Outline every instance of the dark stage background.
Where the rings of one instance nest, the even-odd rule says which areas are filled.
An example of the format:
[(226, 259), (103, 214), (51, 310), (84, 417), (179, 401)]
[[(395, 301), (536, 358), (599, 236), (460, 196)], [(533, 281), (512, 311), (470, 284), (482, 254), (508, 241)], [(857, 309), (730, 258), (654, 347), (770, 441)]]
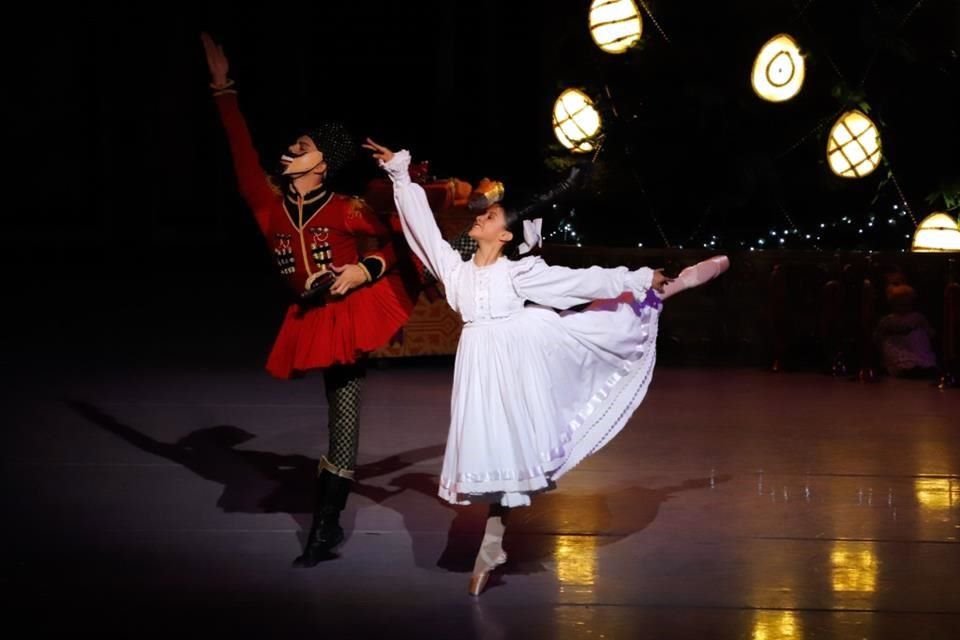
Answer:
[[(259, 355), (267, 347), (283, 296), (255, 227), (236, 192), (223, 135), (212, 105), (199, 33), (207, 29), (225, 44), (244, 109), (264, 158), (272, 162), (300, 125), (322, 118), (343, 118), (358, 136), (369, 135), (431, 161), (434, 174), (474, 180), (488, 174), (520, 189), (551, 180), (559, 154), (550, 128), (550, 107), (563, 86), (582, 86), (601, 99), (610, 135), (593, 182), (577, 202), (575, 225), (585, 245), (623, 247), (700, 246), (716, 235), (719, 249), (740, 250), (772, 229), (809, 229), (850, 215), (860, 225), (872, 215), (885, 221), (901, 198), (883, 166), (871, 178), (852, 182), (831, 176), (823, 161), (826, 131), (843, 105), (863, 99), (881, 128), (885, 152), (912, 213), (918, 220), (933, 208), (923, 199), (958, 180), (960, 3), (950, 0), (854, 0), (811, 2), (733, 0), (727, 3), (649, 2), (663, 32), (647, 18), (642, 45), (624, 57), (607, 56), (594, 47), (585, 23), (589, 1), (503, 2), (198, 3), (76, 8), (26, 7), (20, 18), (6, 21), (2, 42), (7, 160), (4, 253), (13, 299), (13, 346), (31, 354), (35, 343), (127, 352), (142, 342), (170, 354), (182, 333), (212, 338), (181, 350), (244, 344)], [(749, 85), (749, 70), (760, 45), (780, 30), (795, 34), (807, 51), (808, 82), (795, 100), (778, 106), (757, 100)], [(902, 250), (913, 223), (905, 215), (862, 234), (840, 228), (824, 248)], [(360, 162), (342, 188), (358, 189), (375, 173), (373, 164)], [(792, 237), (786, 248), (812, 248)]]

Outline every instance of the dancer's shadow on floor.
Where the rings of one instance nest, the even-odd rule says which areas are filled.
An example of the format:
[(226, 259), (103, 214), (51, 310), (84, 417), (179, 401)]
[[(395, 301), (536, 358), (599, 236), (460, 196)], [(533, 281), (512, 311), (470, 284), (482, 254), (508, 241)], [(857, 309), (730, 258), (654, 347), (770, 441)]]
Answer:
[[(508, 563), (491, 578), (491, 586), (495, 586), (494, 578), (499, 575), (538, 573), (545, 570), (544, 562), (553, 562), (561, 573), (584, 579), (598, 548), (620, 541), (647, 528), (656, 518), (661, 506), (677, 493), (710, 487), (731, 480), (730, 475), (712, 478), (690, 479), (678, 485), (652, 489), (640, 487), (629, 487), (613, 492), (577, 494), (560, 491), (541, 494), (533, 498), (531, 507), (515, 509), (510, 513), (504, 547), (508, 553)], [(488, 508), (485, 504), (457, 507), (441, 502), (454, 515), (448, 531), (446, 546), (436, 562), (436, 548), (427, 540), (413, 536), (416, 565), (423, 567), (437, 566), (455, 572), (471, 572), (483, 534)], [(393, 478), (391, 485), (432, 496), (436, 496), (437, 478), (426, 473), (409, 473)], [(423, 530), (415, 523), (405, 522), (409, 531)]]
[[(299, 525), (302, 544), (313, 506), (313, 486), (318, 461), (304, 455), (237, 449), (255, 436), (237, 427), (225, 425), (199, 429), (171, 443), (159, 441), (123, 423), (92, 404), (68, 400), (67, 405), (90, 422), (142, 450), (180, 464), (202, 478), (224, 486), (216, 505), (227, 513), (285, 513)], [(498, 574), (527, 574), (545, 571), (544, 562), (553, 561), (561, 570), (564, 566), (586, 568), (597, 549), (644, 530), (655, 520), (661, 505), (678, 492), (710, 487), (710, 479), (692, 479), (675, 486), (653, 489), (630, 487), (611, 493), (583, 494), (553, 492), (535, 496), (532, 507), (515, 509), (510, 516), (506, 546), (510, 561)], [(484, 503), (457, 508), (437, 498), (437, 477), (426, 473), (406, 473), (393, 478), (386, 487), (363, 482), (369, 479), (389, 475), (442, 455), (443, 445), (433, 445), (393, 455), (378, 461), (358, 466), (353, 492), (399, 513), (412, 540), (415, 565), (425, 569), (438, 567), (455, 572), (471, 571), (484, 529), (487, 507)], [(445, 514), (450, 520), (445, 546), (437, 559), (437, 538), (420, 533), (435, 530)], [(387, 501), (408, 490), (430, 498), (432, 507), (424, 509), (405, 501)], [(343, 523), (348, 532), (354, 530), (353, 521)], [(718, 477), (713, 482), (726, 482), (730, 477)], [(348, 510), (348, 517), (355, 517), (356, 510)]]
[[(182, 465), (203, 479), (223, 485), (223, 491), (217, 502), (218, 507), (227, 513), (286, 513), (300, 525), (301, 532), (309, 528), (309, 514), (313, 511), (314, 489), (318, 461), (307, 456), (240, 449), (236, 448), (256, 436), (234, 426), (220, 425), (197, 430), (171, 443), (159, 441), (123, 423), (95, 406), (85, 402), (72, 400), (65, 403), (88, 421), (144, 451)], [(368, 479), (390, 474), (442, 455), (443, 445), (434, 445), (396, 454), (375, 462), (358, 466), (352, 492), (380, 504), (403, 488), (387, 488), (363, 482)], [(352, 522), (344, 522), (345, 528), (353, 530)]]

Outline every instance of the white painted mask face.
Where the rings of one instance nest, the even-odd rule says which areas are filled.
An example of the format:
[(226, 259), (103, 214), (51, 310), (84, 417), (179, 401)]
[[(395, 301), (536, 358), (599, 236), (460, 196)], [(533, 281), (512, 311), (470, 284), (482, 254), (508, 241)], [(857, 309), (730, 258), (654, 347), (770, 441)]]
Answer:
[(283, 175), (295, 177), (302, 176), (314, 171), (324, 165), (323, 153), (317, 149), (316, 145), (309, 136), (300, 136), (288, 149), (287, 153), (281, 156), (281, 165), (283, 169)]

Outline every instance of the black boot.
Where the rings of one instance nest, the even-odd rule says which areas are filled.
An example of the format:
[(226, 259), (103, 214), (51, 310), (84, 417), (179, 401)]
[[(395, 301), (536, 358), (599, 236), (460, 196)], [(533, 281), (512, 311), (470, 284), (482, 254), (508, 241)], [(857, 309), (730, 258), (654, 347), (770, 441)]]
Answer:
[(350, 488), (351, 480), (324, 470), (319, 473), (316, 484), (316, 499), (312, 526), (302, 555), (295, 559), (294, 566), (300, 568), (310, 568), (322, 561), (334, 558), (333, 549), (344, 540), (344, 532), (339, 523), (339, 516), (345, 505)]

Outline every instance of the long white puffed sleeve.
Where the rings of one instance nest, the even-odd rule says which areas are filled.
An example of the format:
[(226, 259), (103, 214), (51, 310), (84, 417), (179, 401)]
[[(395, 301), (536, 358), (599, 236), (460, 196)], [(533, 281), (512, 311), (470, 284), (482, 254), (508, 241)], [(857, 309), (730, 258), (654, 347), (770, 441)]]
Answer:
[(394, 198), (406, 240), (411, 249), (433, 275), (448, 288), (450, 276), (454, 269), (462, 264), (461, 255), (444, 240), (439, 229), (423, 188), (410, 180), (409, 171), (411, 157), (408, 151), (402, 150), (394, 154), (390, 161), (381, 164), (393, 182)]
[(547, 265), (541, 258), (527, 257), (511, 265), (511, 278), (518, 295), (529, 301), (558, 309), (565, 309), (596, 300), (615, 298), (628, 291), (641, 299), (652, 285), (653, 271), (646, 267), (633, 271), (625, 267), (605, 268), (597, 266), (581, 269)]

